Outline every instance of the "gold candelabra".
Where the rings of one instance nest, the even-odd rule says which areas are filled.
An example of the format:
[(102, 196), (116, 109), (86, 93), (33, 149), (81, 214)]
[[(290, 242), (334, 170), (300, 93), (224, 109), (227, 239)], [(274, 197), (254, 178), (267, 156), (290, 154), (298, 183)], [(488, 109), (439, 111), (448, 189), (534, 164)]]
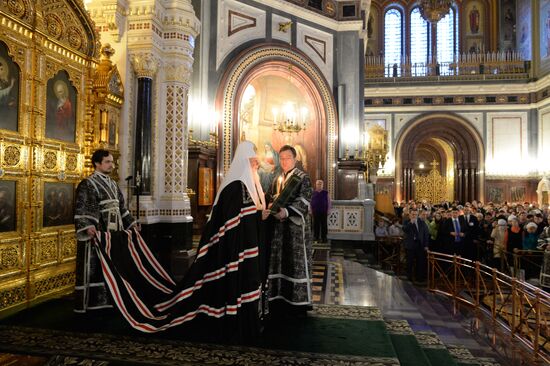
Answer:
[(218, 142), (217, 133), (215, 132), (210, 132), (209, 135), (209, 140), (207, 141), (199, 140), (195, 140), (193, 136), (193, 131), (191, 128), (189, 131), (189, 143), (190, 145), (199, 146), (210, 148), (215, 148), (218, 146)]
[(296, 111), (292, 102), (288, 102), (284, 104), (281, 112), (278, 108), (273, 108), (272, 111), (274, 120), (273, 125), (273, 129), (282, 133), (298, 133), (306, 130), (306, 122), (308, 113), (308, 109), (305, 107), (300, 108), (299, 111)]
[(373, 169), (375, 171), (383, 167), (385, 163), (388, 150), (387, 138), (388, 134), (385, 129), (378, 125), (374, 125), (362, 134), (361, 149), (357, 146), (356, 153), (356, 158), (364, 162), (366, 169), (366, 174), (365, 176), (368, 183), (369, 181), (369, 169)]

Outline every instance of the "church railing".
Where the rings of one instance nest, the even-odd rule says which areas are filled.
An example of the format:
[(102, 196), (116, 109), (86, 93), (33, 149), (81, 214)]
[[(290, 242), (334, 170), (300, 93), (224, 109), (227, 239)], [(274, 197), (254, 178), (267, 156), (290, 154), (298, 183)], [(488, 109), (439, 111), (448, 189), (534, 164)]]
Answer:
[(435, 59), (424, 63), (413, 63), (408, 57), (396, 62), (388, 62), (381, 56), (366, 56), (365, 69), (365, 79), (370, 82), (392, 83), (399, 82), (422, 82), (466, 80), (476, 81), (491, 80), (526, 80), (530, 78), (531, 68), (531, 62), (523, 59), (520, 53), (514, 52), (491, 52), (483, 54), (467, 53), (450, 62), (439, 62)]
[[(429, 251), (428, 256), (428, 287), (430, 291), (446, 295), (459, 302), (475, 309), (476, 313), (481, 314), (492, 320), (495, 329), (503, 330), (509, 344), (514, 345), (513, 357), (519, 357), (528, 360), (527, 364), (541, 364), (550, 362), (550, 294), (537, 287), (482, 264), (457, 256), (450, 255)], [(493, 336), (490, 340), (495, 344), (501, 341), (500, 337)]]
[(357, 199), (353, 200), (335, 200), (331, 201), (331, 208), (327, 217), (328, 239), (335, 240), (366, 241), (372, 241), (375, 239), (373, 227), (374, 212), (375, 202), (371, 199)]

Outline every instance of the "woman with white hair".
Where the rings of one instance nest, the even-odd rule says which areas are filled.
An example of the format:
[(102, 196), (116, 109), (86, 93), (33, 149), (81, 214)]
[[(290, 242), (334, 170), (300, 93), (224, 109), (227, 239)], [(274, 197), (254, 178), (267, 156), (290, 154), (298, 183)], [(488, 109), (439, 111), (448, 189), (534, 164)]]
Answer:
[(491, 267), (499, 269), (497, 270), (502, 270), (506, 252), (508, 232), (508, 227), (505, 219), (500, 219), (493, 223), (493, 229), (491, 235), (492, 241), (486, 242), (489, 244), (493, 243), (493, 253)]

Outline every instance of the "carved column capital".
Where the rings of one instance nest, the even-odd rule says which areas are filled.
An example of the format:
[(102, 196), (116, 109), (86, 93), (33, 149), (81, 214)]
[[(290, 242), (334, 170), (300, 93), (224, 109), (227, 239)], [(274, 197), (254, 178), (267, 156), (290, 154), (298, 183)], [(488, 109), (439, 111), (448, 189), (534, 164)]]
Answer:
[(138, 78), (145, 77), (149, 78), (153, 78), (157, 72), (160, 66), (161, 62), (160, 58), (156, 54), (149, 52), (133, 52), (130, 56), (130, 60), (135, 73)]

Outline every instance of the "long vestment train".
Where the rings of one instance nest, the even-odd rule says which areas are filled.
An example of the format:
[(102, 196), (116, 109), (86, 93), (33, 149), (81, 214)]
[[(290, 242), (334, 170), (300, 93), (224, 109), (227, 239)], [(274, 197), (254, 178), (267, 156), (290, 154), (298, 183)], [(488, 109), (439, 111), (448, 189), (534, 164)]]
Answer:
[(124, 198), (116, 182), (106, 175), (96, 171), (91, 176), (84, 180), (78, 185), (76, 193), (75, 224), (77, 235), (76, 277), (75, 294), (75, 312), (84, 312), (91, 310), (112, 307), (105, 285), (97, 254), (86, 232), (89, 228), (94, 227), (99, 231), (107, 232), (127, 229), (136, 222), (124, 205)]
[(283, 173), (273, 181), (272, 190), (272, 196), (284, 191), (285, 184), (290, 181), (290, 175), (296, 175), (300, 180), (299, 185), (286, 200), (287, 204), (283, 207), (287, 210), (289, 217), (281, 221), (275, 219), (269, 265), (269, 300), (283, 300), (292, 305), (310, 305), (312, 301), (311, 288), (311, 265), (312, 259), (311, 224), (309, 213), (309, 209), (312, 193), (311, 181), (309, 175), (295, 167), (285, 177)]
[(259, 177), (255, 179), (251, 171), (249, 159), (255, 156), (252, 143), (243, 142), (238, 147), (231, 167), (217, 195), (210, 218), (204, 230), (194, 262), (182, 280), (176, 285), (150, 252), (144, 241), (135, 230), (99, 234), (96, 242), (104, 275), (117, 308), (132, 327), (144, 332), (156, 332), (180, 325), (192, 325), (194, 331), (208, 331), (212, 339), (229, 338), (234, 340), (254, 337), (259, 331), (262, 307), (260, 303), (262, 291), (262, 278), (263, 248), (260, 228), (262, 210), (265, 206), (263, 192), (259, 186)]

